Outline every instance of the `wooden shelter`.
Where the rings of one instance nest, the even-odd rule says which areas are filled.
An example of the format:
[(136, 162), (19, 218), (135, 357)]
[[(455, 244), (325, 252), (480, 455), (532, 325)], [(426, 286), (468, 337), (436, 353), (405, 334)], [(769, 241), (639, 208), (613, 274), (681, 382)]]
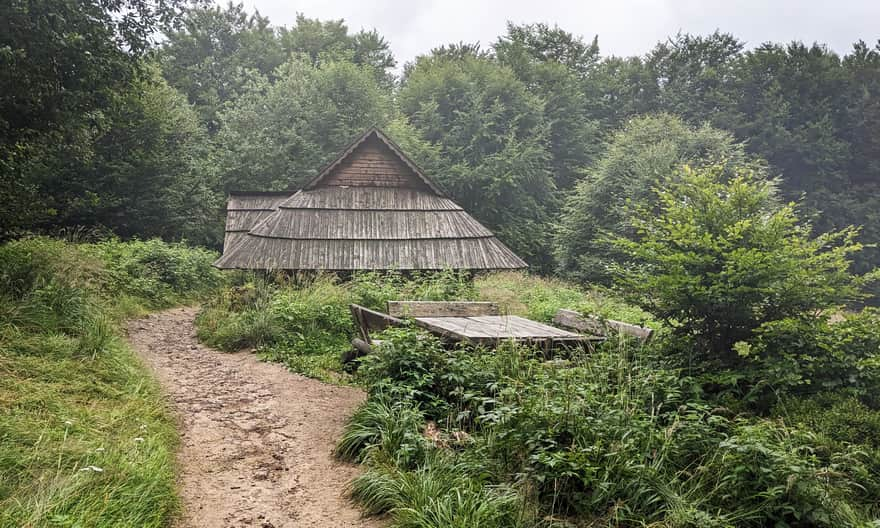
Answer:
[(302, 189), (294, 193), (232, 193), (228, 202), (224, 254), (214, 264), (222, 269), (355, 270), (519, 269), (527, 264), (503, 244), (486, 228), (451, 200), (380, 130), (371, 128), (359, 137)]

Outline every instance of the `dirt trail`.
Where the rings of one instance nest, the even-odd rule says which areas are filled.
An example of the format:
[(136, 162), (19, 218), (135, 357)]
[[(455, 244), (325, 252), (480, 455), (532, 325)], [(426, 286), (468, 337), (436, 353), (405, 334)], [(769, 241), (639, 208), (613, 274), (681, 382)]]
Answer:
[(341, 495), (344, 486), (358, 471), (356, 467), (334, 461), (331, 452), (347, 418), (364, 397), (358, 389), (332, 386), (291, 373), (279, 364), (261, 363), (251, 353), (222, 353), (197, 343), (194, 329), (195, 307), (162, 312), (129, 323), (129, 340), (159, 378), (179, 417), (181, 444), (178, 455), (184, 513), (176, 526), (182, 528), (248, 527), (269, 528), (330, 527), (379, 527), (379, 521), (362, 518), (360, 512)]

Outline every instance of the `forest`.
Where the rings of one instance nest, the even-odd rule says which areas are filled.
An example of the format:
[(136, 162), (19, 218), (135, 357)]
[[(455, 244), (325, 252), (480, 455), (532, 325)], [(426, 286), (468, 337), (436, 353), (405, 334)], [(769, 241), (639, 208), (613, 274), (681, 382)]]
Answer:
[[(880, 189), (880, 42), (857, 41), (843, 54), (817, 42), (748, 43), (727, 32), (672, 35), (637, 57), (603, 54), (600, 37), (569, 33), (564, 26), (511, 23), (492, 43), (450, 42), (401, 65), (383, 34), (299, 14), (294, 25), (279, 25), (244, 6), (173, 0), (11, 0), (0, 5), (0, 526), (179, 526), (187, 503), (174, 454), (187, 445), (164, 385), (129, 342), (130, 331), (147, 331), (170, 308), (193, 307), (191, 354), (255, 357), (337, 391), (355, 389), (359, 398), (327, 452), (360, 472), (341, 492), (369, 526), (570, 528), (617, 527), (880, 527)], [(222, 272), (211, 266), (223, 244), (226, 199), (230, 192), (297, 190), (358, 135), (373, 125), (384, 131), (453, 199), (529, 263), (529, 271), (470, 274), (462, 271), (329, 273)], [(548, 324), (560, 308), (651, 327), (650, 343), (615, 334), (596, 347), (551, 359), (524, 345), (452, 347), (408, 324), (387, 330), (373, 353), (349, 365), (340, 361), (356, 331), (350, 303), (381, 311), (389, 300), (494, 301), (506, 312)]]
[[(3, 238), (75, 228), (132, 237), (158, 237), (220, 247), (226, 192), (295, 189), (370, 124), (383, 128), (459, 203), (474, 214), (537, 271), (606, 282), (599, 233), (620, 228), (626, 198), (644, 198), (657, 174), (682, 162), (752, 167), (764, 177), (778, 179), (781, 200), (796, 202), (817, 233), (858, 225), (864, 248), (855, 258), (854, 270), (863, 274), (878, 264), (880, 253), (874, 246), (880, 233), (880, 43), (858, 42), (842, 57), (820, 44), (767, 43), (749, 47), (731, 34), (674, 35), (637, 57), (603, 56), (598, 38), (584, 38), (544, 24), (512, 25), (492, 43), (456, 43), (434, 49), (399, 68), (386, 40), (375, 31), (350, 31), (343, 21), (322, 21), (299, 16), (295, 25), (285, 28), (236, 4), (194, 7), (166, 1), (131, 0), (120, 3), (68, 4), (63, 2), (9, 3), (3, 7), (0, 148)], [(120, 19), (113, 14), (123, 8), (131, 14)]]

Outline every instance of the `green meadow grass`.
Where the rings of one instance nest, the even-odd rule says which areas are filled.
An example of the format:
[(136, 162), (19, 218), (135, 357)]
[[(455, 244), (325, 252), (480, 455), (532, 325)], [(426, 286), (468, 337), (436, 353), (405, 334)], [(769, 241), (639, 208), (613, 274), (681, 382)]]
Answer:
[(0, 527), (168, 527), (178, 508), (175, 480), (174, 452), (177, 441), (174, 422), (155, 381), (122, 336), (122, 323), (127, 318), (197, 298), (219, 285), (223, 278), (210, 268), (212, 252), (154, 240), (125, 242), (112, 240), (95, 244), (77, 244), (38, 237), (0, 245)]

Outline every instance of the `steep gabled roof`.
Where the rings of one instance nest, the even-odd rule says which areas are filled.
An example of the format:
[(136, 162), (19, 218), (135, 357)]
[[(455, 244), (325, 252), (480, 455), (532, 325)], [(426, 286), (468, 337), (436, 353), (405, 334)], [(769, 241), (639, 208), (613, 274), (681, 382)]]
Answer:
[[(379, 130), (372, 128), (360, 136), (300, 191), (284, 196), (230, 195), (229, 212), (234, 217), (242, 210), (247, 211), (247, 232), (231, 230), (226, 236), (235, 238), (224, 246), (224, 255), (214, 264), (221, 268), (310, 270), (414, 269), (500, 269), (523, 268), (527, 265), (498, 240), (491, 232), (441, 192), (402, 151)], [(227, 218), (227, 228), (245, 225), (245, 221)]]

